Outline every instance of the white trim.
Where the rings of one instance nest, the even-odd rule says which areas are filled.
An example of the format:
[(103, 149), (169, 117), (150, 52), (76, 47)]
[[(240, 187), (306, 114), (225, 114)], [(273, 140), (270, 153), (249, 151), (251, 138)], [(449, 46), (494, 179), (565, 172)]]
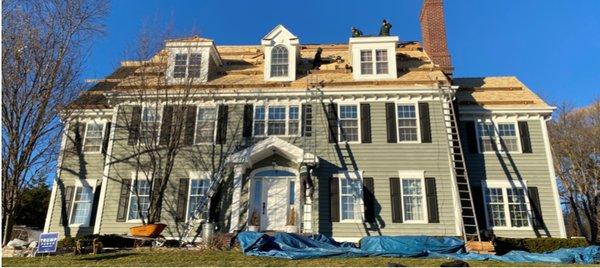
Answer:
[(281, 139), (275, 136), (271, 136), (260, 141), (249, 147), (234, 153), (226, 159), (226, 163), (240, 164), (246, 167), (250, 167), (255, 163), (265, 158), (274, 154), (275, 152), (292, 161), (299, 163), (306, 161), (314, 163), (318, 163), (318, 158), (312, 154), (307, 152), (295, 145)]
[[(428, 206), (425, 185), (425, 172), (421, 170), (412, 170), (414, 171), (406, 170), (400, 170), (398, 171), (400, 182), (400, 190), (402, 198), (402, 210), (403, 224), (425, 224), (429, 223), (428, 212)], [(404, 197), (403, 180), (406, 179), (420, 179), (421, 183), (422, 197), (423, 220), (406, 220), (406, 211), (404, 211)]]
[[(337, 123), (337, 142), (340, 143), (346, 142), (350, 144), (361, 144), (362, 142), (362, 135), (361, 116), (361, 112), (360, 103), (358, 102), (337, 102), (339, 103), (335, 103), (337, 107), (337, 112), (336, 110), (337, 119), (336, 117)], [(341, 106), (355, 106), (357, 110), (357, 119), (356, 117), (357, 123), (358, 139), (355, 141), (342, 141), (341, 137), (342, 138), (341, 116), (340, 110), (341, 112)]]
[[(85, 154), (98, 154), (102, 152), (103, 143), (104, 137), (106, 134), (106, 124), (107, 120), (106, 119), (103, 119), (99, 120), (91, 120), (85, 121), (86, 125), (84, 131), (82, 146), (82, 152)], [(87, 141), (88, 129), (90, 124), (101, 124), (102, 126), (102, 134), (100, 138), (100, 146), (98, 151), (86, 151), (85, 148), (85, 144)]]
[[(340, 223), (362, 223), (365, 221), (364, 216), (365, 209), (364, 204), (362, 188), (363, 182), (363, 171), (361, 170), (351, 172), (345, 171), (338, 173), (332, 175), (338, 179), (338, 192), (339, 198), (338, 196), (339, 215)], [(360, 186), (358, 189), (359, 196), (356, 198), (355, 203), (359, 207), (354, 209), (354, 219), (343, 219), (342, 214), (343, 214), (342, 207), (342, 180), (360, 180)]]
[(550, 183), (552, 187), (552, 191), (554, 198), (555, 207), (557, 215), (558, 221), (559, 233), (561, 238), (567, 238), (564, 217), (560, 203), (560, 198), (558, 190), (557, 181), (557, 177), (555, 173), (552, 155), (551, 154), (551, 148), (547, 128), (546, 120), (541, 118), (540, 121), (541, 126), (545, 152), (550, 176)]
[[(94, 199), (95, 192), (97, 185), (97, 180), (89, 179), (84, 180), (76, 180), (75, 182), (73, 196), (70, 206), (70, 210), (68, 213), (68, 227), (89, 227), (91, 218)], [(73, 224), (71, 223), (75, 205), (77, 193), (77, 188), (81, 188), (85, 187), (92, 187), (90, 205), (90, 209), (87, 216), (86, 222), (81, 224)], [(83, 184), (85, 180), (85, 185)]]
[(112, 150), (114, 141), (114, 137), (116, 128), (116, 123), (119, 105), (115, 105), (113, 109), (111, 122), (112, 122), (110, 131), (109, 136), (108, 147), (106, 151), (105, 161), (104, 165), (103, 172), (101, 187), (100, 196), (97, 209), (93, 233), (98, 234), (100, 233), (100, 229), (102, 218), (105, 200), (108, 186), (108, 179), (110, 167), (109, 163), (110, 163), (112, 155)]
[[(532, 219), (533, 215), (528, 194), (528, 188), (525, 180), (516, 182), (507, 180), (483, 180), (481, 189), (483, 198), (484, 205), (486, 229), (499, 230), (524, 230), (533, 231), (533, 224)], [(518, 227), (513, 227), (512, 225), (509, 206), (507, 189), (523, 189), (524, 198), (527, 211), (527, 216), (528, 226)], [(503, 198), (503, 206), (505, 217), (506, 226), (493, 226), (492, 221), (493, 219), (489, 218), (487, 198), (487, 188), (499, 188), (502, 190)]]
[[(216, 139), (218, 128), (218, 120), (219, 110), (222, 108), (218, 105), (214, 104), (215, 105), (201, 105), (193, 106), (197, 109), (196, 110), (194, 121), (194, 131), (193, 144), (196, 145), (211, 145), (216, 143)], [(212, 138), (212, 142), (197, 142), (197, 138), (198, 118), (199, 110), (205, 108), (214, 108), (215, 114), (213, 134)]]
[(46, 216), (44, 226), (44, 232), (49, 232), (52, 216), (54, 209), (57, 192), (58, 182), (60, 179), (62, 171), (62, 166), (64, 154), (64, 150), (65, 150), (68, 132), (69, 127), (70, 123), (66, 121), (61, 138), (61, 144), (59, 153), (57, 161), (57, 169), (53, 183), (52, 188), (51, 195)]
[[(278, 137), (300, 137), (302, 128), (302, 104), (298, 102), (265, 102), (261, 103), (257, 103), (253, 105), (252, 118), (252, 137), (260, 138), (273, 136)], [(285, 120), (284, 118), (285, 126), (285, 133), (282, 135), (268, 134), (269, 112), (270, 106), (283, 106), (285, 109)], [(298, 107), (298, 134), (289, 134), (289, 121), (290, 123), (289, 111), (291, 106), (295, 106)], [(255, 133), (256, 111), (258, 107), (264, 107), (264, 119), (262, 120), (264, 124), (264, 129), (262, 134)]]
[[(396, 143), (407, 144), (411, 144), (422, 143), (421, 136), (421, 132), (419, 102), (401, 102), (397, 101), (394, 105), (394, 109), (395, 113), (394, 117), (395, 119), (396, 133)], [(400, 141), (399, 128), (398, 120), (399, 122), (398, 113), (398, 106), (401, 105), (414, 105), (415, 109), (416, 124), (417, 134), (416, 132), (417, 137), (417, 141)]]
[(229, 232), (232, 233), (235, 231), (239, 230), (240, 219), (241, 209), (241, 193), (243, 181), (243, 175), (245, 171), (245, 166), (241, 164), (236, 164), (234, 167), (233, 190), (234, 189), (232, 198), (231, 207), (230, 224), (230, 228)]
[[(481, 154), (522, 154), (522, 147), (520, 137), (520, 132), (517, 120), (507, 119), (501, 119), (497, 118), (493, 120), (488, 118), (480, 118), (475, 121), (475, 131), (476, 133), (478, 153)], [(500, 140), (498, 124), (503, 124), (508, 124), (506, 123), (514, 124), (515, 130), (515, 138), (517, 143), (518, 151), (504, 151)], [(499, 150), (493, 151), (483, 151), (481, 147), (481, 135), (479, 125), (483, 123), (492, 123), (494, 132), (494, 138), (493, 140)]]

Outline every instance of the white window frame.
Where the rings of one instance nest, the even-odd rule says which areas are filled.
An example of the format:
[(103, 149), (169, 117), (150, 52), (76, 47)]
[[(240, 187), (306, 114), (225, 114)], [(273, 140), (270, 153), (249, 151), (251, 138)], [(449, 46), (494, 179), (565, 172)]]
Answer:
[[(511, 182), (504, 180), (486, 180), (482, 182), (482, 187), (481, 188), (484, 202), (485, 218), (486, 228), (494, 230), (533, 230), (532, 213), (530, 202), (528, 195), (528, 189), (526, 181)], [(510, 188), (519, 189), (523, 189), (525, 202), (527, 213), (528, 226), (518, 227), (513, 227), (512, 224), (508, 200), (508, 194), (507, 189)], [(503, 195), (503, 203), (506, 226), (493, 226), (492, 219), (489, 218), (488, 204), (486, 199), (488, 188), (501, 188)]]
[[(136, 172), (132, 172), (132, 177), (129, 194), (128, 203), (126, 222), (129, 223), (141, 223), (143, 219), (130, 219), (130, 217), (132, 206), (131, 200), (134, 195), (135, 197), (135, 192), (134, 188), (136, 184), (135, 184), (137, 180), (142, 180), (147, 181), (150, 185), (149, 184), (150, 190), (151, 193), (152, 189), (152, 185), (154, 181), (150, 178), (146, 177), (146, 176), (143, 172), (139, 172), (136, 177)], [(149, 198), (151, 197), (150, 193), (149, 195), (148, 194)], [(151, 200), (148, 201), (151, 202)]]
[(164, 106), (157, 107), (157, 105), (151, 104), (143, 104), (141, 108), (142, 109), (140, 115), (140, 122), (138, 140), (138, 145), (143, 145), (142, 138), (143, 124), (145, 123), (144, 118), (144, 109), (156, 109), (158, 118), (157, 124), (157, 128), (156, 143), (158, 144), (160, 141), (161, 130), (163, 118)]
[[(340, 223), (363, 223), (365, 219), (364, 216), (364, 204), (363, 199), (364, 195), (363, 190), (363, 171), (356, 171), (354, 172), (347, 172), (339, 173), (334, 175), (338, 180), (338, 192), (339, 198), (338, 196), (339, 215)], [(342, 190), (342, 180), (347, 180), (358, 180), (360, 187), (358, 187), (358, 195), (359, 196), (355, 197), (354, 219), (343, 219)]]
[[(96, 189), (96, 180), (76, 180), (74, 187), (73, 193), (73, 197), (71, 201), (68, 218), (68, 227), (89, 227), (93, 208), (94, 198), (95, 193)], [(76, 201), (77, 188), (85, 187), (83, 186), (92, 188), (90, 205), (90, 209), (85, 223), (79, 224), (74, 224), (72, 222), (71, 224)]]
[[(400, 185), (400, 191), (402, 198), (401, 206), (402, 211), (403, 223), (408, 224), (426, 224), (429, 222), (428, 213), (428, 206), (426, 193), (425, 176), (424, 171), (407, 171), (401, 170), (403, 171), (399, 171)], [(403, 180), (406, 179), (418, 179), (421, 181), (422, 197), (422, 210), (423, 220), (406, 220), (406, 212), (404, 206), (404, 191)]]
[[(303, 124), (302, 119), (302, 103), (265, 103), (263, 104), (257, 104), (253, 105), (252, 124), (252, 137), (267, 137), (271, 136), (282, 137), (297, 137), (301, 136)], [(286, 115), (285, 116), (285, 134), (281, 135), (268, 135), (269, 111), (269, 106), (284, 106)], [(289, 134), (289, 129), (290, 115), (289, 111), (291, 106), (298, 106), (298, 134)], [(256, 111), (259, 106), (264, 108), (264, 119), (262, 120), (264, 123), (264, 132), (261, 134), (255, 132), (256, 115)]]
[[(205, 106), (199, 105), (201, 106), (196, 106), (196, 112), (194, 124), (194, 144), (197, 145), (210, 145), (215, 143), (216, 141), (216, 137), (218, 125), (219, 106), (213, 105), (214, 106), (203, 105)], [(198, 142), (197, 139), (198, 118), (198, 116), (201, 108), (214, 108), (215, 112), (215, 119), (212, 140), (211, 142)]]
[[(395, 102), (394, 110), (395, 116), (394, 114), (396, 129), (396, 142), (399, 143), (422, 143), (421, 137), (420, 116), (419, 117), (420, 113), (418, 102)], [(417, 137), (417, 141), (400, 141), (399, 129), (399, 125), (398, 122), (400, 118), (398, 116), (398, 106), (401, 105), (413, 105), (415, 108), (416, 124), (417, 134), (416, 132)]]
[[(190, 218), (190, 213), (191, 213), (190, 209), (192, 197), (198, 196), (199, 197), (205, 196), (208, 191), (210, 188), (210, 178), (203, 177), (201, 178), (190, 178), (189, 183), (187, 200), (186, 217), (185, 222), (188, 222)], [(192, 187), (193, 181), (203, 181), (201, 180), (207, 181), (208, 185), (207, 184), (206, 192), (203, 194), (196, 195), (192, 195)], [(208, 201), (207, 208), (211, 207), (210, 206), (210, 198)]]
[[(84, 154), (97, 154), (102, 152), (102, 150), (105, 134), (106, 136), (106, 120), (91, 120), (93, 121), (88, 121), (86, 122), (86, 126), (84, 132), (83, 144), (82, 145), (82, 150)], [(102, 125), (102, 129), (100, 148), (98, 151), (86, 151), (85, 148), (85, 144), (87, 140), (88, 129), (90, 124), (98, 124)]]
[[(391, 72), (390, 61), (390, 52), (388, 48), (384, 47), (371, 47), (367, 48), (360, 48), (358, 54), (360, 58), (359, 59), (360, 64), (358, 70), (359, 76), (367, 78), (382, 77), (389, 76)], [(386, 51), (386, 59), (385, 63), (387, 64), (387, 73), (377, 73), (377, 51)], [(361, 55), (363, 51), (371, 51), (371, 74), (363, 74), (362, 70), (362, 66), (363, 62), (362, 59), (362, 55)], [(395, 54), (391, 54), (395, 57)], [(370, 62), (365, 62), (368, 63)], [(395, 76), (395, 71), (394, 74)]]
[(361, 116), (360, 103), (354, 102), (343, 102), (341, 103), (337, 103), (337, 112), (336, 116), (337, 124), (337, 141), (338, 143), (345, 142), (347, 142), (346, 141), (342, 141), (341, 110), (341, 106), (355, 106), (357, 110), (357, 125), (358, 137), (357, 141), (347, 141), (350, 144), (360, 144), (362, 141), (362, 135)]
[[(202, 75), (203, 60), (204, 56), (202, 52), (203, 51), (186, 51), (188, 52), (176, 51), (178, 52), (174, 52), (172, 57), (173, 67), (171, 71), (171, 75), (173, 79), (177, 80), (192, 79), (200, 79)], [(185, 55), (186, 57), (186, 64), (184, 65), (185, 69), (185, 73), (184, 77), (175, 77), (175, 75), (176, 59), (177, 55)], [(199, 69), (199, 73), (198, 77), (190, 77), (189, 73), (191, 57), (194, 53), (195, 54), (199, 55), (200, 59)]]
[[(278, 45), (273, 46), (269, 53), (270, 53), (270, 60), (269, 64), (270, 66), (270, 70), (269, 77), (278, 79), (282, 78), (286, 78), (290, 76), (290, 50), (286, 45), (280, 44), (276, 44)], [(286, 73), (283, 75), (273, 75), (273, 68), (275, 65), (278, 66), (284, 66), (284, 64), (274, 64), (273, 59), (274, 61), (274, 51), (279, 48), (284, 48), (287, 56), (285, 67), (286, 65)]]
[[(495, 120), (487, 119), (482, 119), (480, 118), (475, 120), (475, 129), (477, 140), (477, 146), (479, 154), (492, 154), (501, 153), (518, 154), (522, 153), (522, 146), (520, 136), (520, 130), (518, 125), (518, 121), (514, 120), (510, 120), (494, 119)], [(518, 151), (504, 151), (502, 145), (500, 141), (498, 125), (501, 124), (505, 124), (508, 123), (514, 124), (515, 128), (515, 132)], [(494, 140), (495, 144), (498, 149), (497, 151), (483, 151), (483, 148), (481, 146), (481, 135), (479, 125), (483, 123), (492, 123), (494, 130)]]

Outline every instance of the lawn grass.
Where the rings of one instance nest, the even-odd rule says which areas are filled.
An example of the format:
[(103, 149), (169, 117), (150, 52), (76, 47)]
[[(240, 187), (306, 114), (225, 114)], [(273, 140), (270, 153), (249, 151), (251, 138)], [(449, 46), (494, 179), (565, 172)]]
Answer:
[[(70, 254), (58, 256), (27, 258), (2, 258), (2, 266), (6, 267), (17, 266), (52, 266), (56, 267), (129, 266), (145, 267), (176, 266), (388, 266), (388, 263), (397, 263), (407, 266), (438, 266), (442, 263), (449, 261), (444, 259), (414, 258), (397, 258), (379, 257), (357, 258), (329, 258), (302, 260), (289, 260), (274, 258), (245, 256), (239, 251), (222, 251), (206, 250), (202, 251), (174, 249), (135, 249), (95, 255), (74, 255)], [(506, 263), (490, 261), (468, 261), (469, 265), (474, 266), (553, 266), (550, 264), (514, 263)]]

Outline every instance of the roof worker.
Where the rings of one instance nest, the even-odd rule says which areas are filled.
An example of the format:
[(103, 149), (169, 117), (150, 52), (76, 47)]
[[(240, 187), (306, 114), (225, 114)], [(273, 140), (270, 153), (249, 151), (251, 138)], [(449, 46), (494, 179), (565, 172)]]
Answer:
[(320, 66), (321, 66), (322, 62), (321, 54), (323, 50), (321, 47), (318, 47), (318, 48), (314, 57), (313, 62), (313, 69), (315, 70), (319, 70)]
[(392, 25), (385, 19), (383, 19), (382, 25), (380, 29), (379, 36), (389, 36), (390, 34), (390, 30), (392, 27)]
[(362, 31), (361, 31), (358, 29), (354, 27), (352, 27), (351, 30), (352, 33), (352, 37), (361, 37), (363, 35)]

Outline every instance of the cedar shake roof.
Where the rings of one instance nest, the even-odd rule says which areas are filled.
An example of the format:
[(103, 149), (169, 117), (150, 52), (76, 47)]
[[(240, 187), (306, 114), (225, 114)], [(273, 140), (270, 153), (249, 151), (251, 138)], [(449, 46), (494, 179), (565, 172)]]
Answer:
[(509, 76), (507, 77), (487, 77), (465, 78), (457, 78), (453, 79), (453, 84), (459, 86), (459, 90), (456, 95), (459, 105), (463, 106), (470, 105), (480, 106), (486, 108), (549, 108), (550, 106), (546, 103), (519, 80), (515, 77)]

